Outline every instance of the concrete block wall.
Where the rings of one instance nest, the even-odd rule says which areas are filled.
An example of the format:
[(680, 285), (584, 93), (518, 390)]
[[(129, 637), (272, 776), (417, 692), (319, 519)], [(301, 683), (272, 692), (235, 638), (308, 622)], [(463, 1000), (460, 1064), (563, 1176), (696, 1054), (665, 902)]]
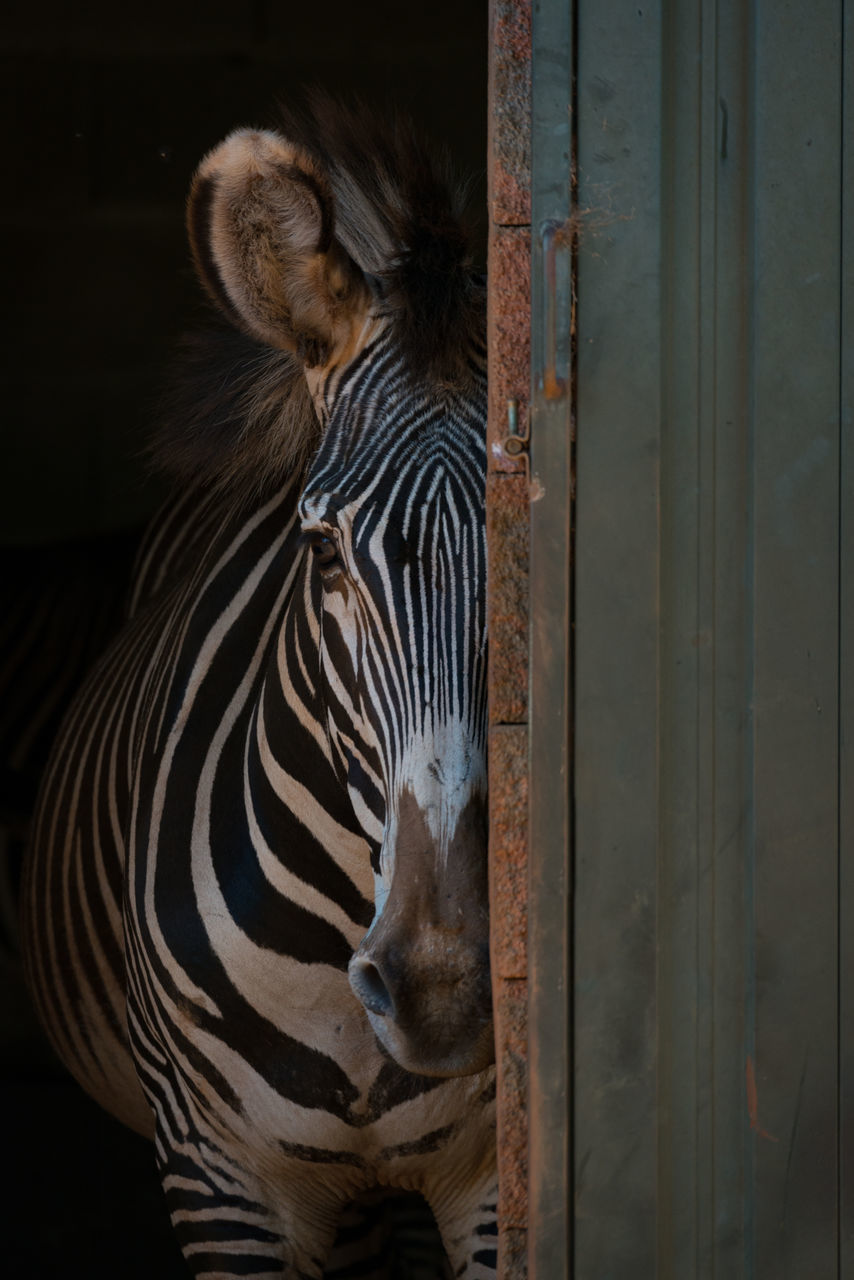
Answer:
[(490, 718), (489, 741), (490, 803), (490, 871), (493, 981), (499, 1085), (498, 1122), (499, 1172), (499, 1280), (522, 1280), (526, 1273), (527, 1225), (527, 1121), (526, 1117), (527, 979), (526, 942), (527, 910), (527, 827), (528, 547), (529, 498), (526, 461), (508, 457), (501, 444), (509, 432), (508, 404), (514, 401), (519, 430), (527, 421), (530, 375), (530, 81), (531, 0), (492, 0), (490, 21), (489, 212), (489, 333), (490, 355), (489, 452), (487, 509), (490, 585)]
[(428, 6), (403, 6), (396, 0), (374, 0), (365, 6), (333, 0), (320, 10), (299, 0), (156, 0), (122, 6), (111, 0), (45, 1), (7, 0), (0, 32), (4, 174), (0, 244), (7, 300), (0, 360), (0, 543), (28, 543), (111, 530), (136, 523), (152, 509), (162, 490), (147, 479), (142, 454), (175, 337), (200, 314), (200, 298), (189, 268), (183, 225), (183, 203), (193, 169), (207, 149), (238, 124), (273, 123), (275, 99), (309, 84), (405, 109), (448, 145), (462, 169), (475, 175), (473, 206), (482, 212), (481, 267), (485, 259), (485, 155), (488, 0), (436, 0)]

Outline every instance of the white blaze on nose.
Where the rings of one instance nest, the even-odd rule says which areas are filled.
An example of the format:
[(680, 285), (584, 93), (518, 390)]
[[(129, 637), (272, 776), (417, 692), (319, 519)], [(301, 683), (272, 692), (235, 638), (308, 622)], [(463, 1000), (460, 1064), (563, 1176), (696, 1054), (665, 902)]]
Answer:
[(398, 793), (409, 789), (423, 813), (429, 830), (444, 860), (462, 812), (472, 795), (486, 789), (485, 761), (483, 752), (473, 739), (470, 725), (453, 716), (437, 726), (428, 724), (423, 732), (410, 744), (396, 779)]
[(393, 883), (398, 842), (398, 798), (408, 792), (414, 799), (423, 816), (436, 852), (437, 866), (444, 866), (461, 816), (472, 796), (486, 793), (486, 774), (484, 752), (474, 740), (470, 726), (456, 717), (434, 727), (430, 725), (411, 740), (399, 765), (394, 782), (394, 792), (381, 849), (379, 874), (375, 874), (375, 916), (369, 935), (378, 922)]
[(470, 726), (457, 718), (453, 718), (435, 727), (429, 725), (409, 743), (394, 780), (394, 796), (384, 836), (380, 862), (380, 876), (376, 878), (376, 912), (378, 917), (392, 884), (398, 839), (397, 799), (408, 791), (414, 798), (423, 816), (436, 850), (438, 866), (444, 865), (462, 813), (472, 796), (487, 791), (484, 751), (474, 741)]

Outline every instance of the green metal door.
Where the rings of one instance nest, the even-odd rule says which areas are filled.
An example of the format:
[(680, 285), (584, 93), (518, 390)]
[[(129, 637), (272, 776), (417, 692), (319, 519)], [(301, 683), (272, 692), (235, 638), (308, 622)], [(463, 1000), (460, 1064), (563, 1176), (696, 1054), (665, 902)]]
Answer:
[[(539, 1280), (614, 1278), (853, 1280), (854, 1264), (854, 466), (852, 459), (852, 168), (854, 143), (852, 9), (838, 0), (594, 0), (538, 0), (534, 25), (533, 288), (531, 807), (531, 1272)], [(569, 352), (571, 266), (577, 303), (574, 358)], [(552, 379), (575, 362), (572, 398)], [(572, 462), (576, 496), (571, 509), (566, 474)], [(561, 912), (573, 943), (560, 947)], [(578, 433), (571, 456), (570, 405)]]

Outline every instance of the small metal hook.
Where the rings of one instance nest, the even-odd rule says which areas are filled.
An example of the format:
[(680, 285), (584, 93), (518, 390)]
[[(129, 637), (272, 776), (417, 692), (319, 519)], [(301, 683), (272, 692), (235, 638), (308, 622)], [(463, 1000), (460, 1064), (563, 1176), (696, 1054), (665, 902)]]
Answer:
[(518, 399), (507, 399), (507, 417), (508, 433), (503, 441), (503, 450), (506, 456), (515, 461), (522, 461), (526, 475), (529, 469), (530, 426), (530, 415), (526, 411), (523, 429), (519, 430), (519, 412)]

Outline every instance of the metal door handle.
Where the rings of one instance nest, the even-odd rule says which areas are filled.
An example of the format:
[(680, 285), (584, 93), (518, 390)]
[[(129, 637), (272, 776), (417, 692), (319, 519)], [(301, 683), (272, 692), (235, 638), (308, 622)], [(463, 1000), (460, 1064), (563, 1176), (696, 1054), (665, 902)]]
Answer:
[(550, 221), (544, 224), (541, 232), (544, 268), (545, 320), (545, 358), (542, 378), (544, 395), (547, 400), (563, 399), (567, 391), (567, 381), (557, 374), (557, 275), (556, 262), (558, 249), (570, 247), (570, 237), (567, 232), (567, 224)]

